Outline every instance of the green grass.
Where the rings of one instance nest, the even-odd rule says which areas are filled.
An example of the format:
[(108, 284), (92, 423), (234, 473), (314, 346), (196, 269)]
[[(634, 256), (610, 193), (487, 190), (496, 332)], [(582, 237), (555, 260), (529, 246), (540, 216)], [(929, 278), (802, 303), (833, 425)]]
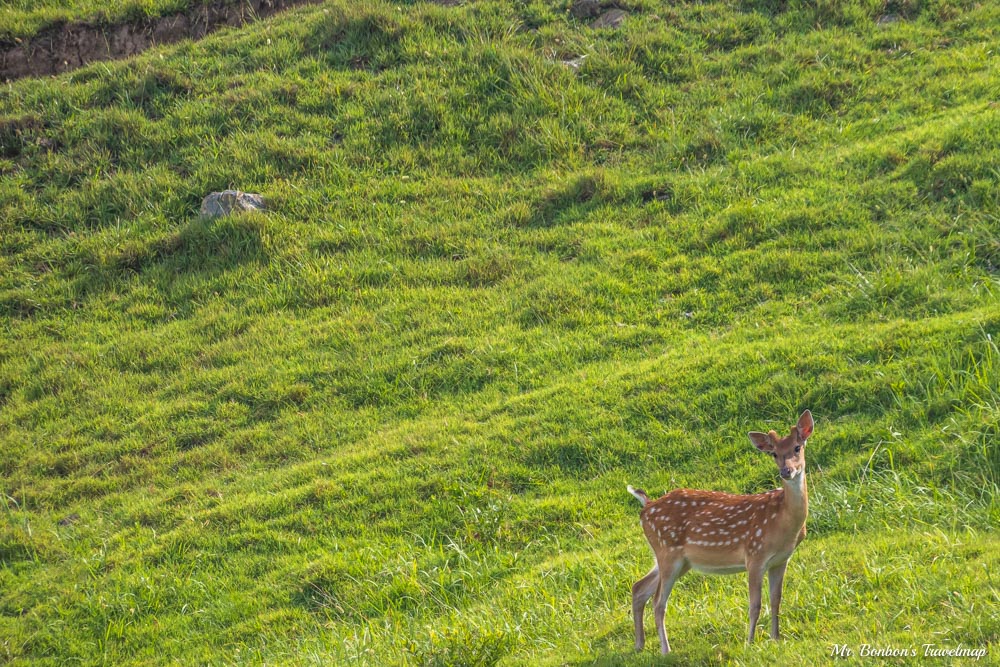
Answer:
[[(482, 2), (447, 8), (428, 3), (332, 2), (121, 62), (97, 64), (57, 78), (14, 82), (0, 93), (0, 656), (15, 664), (110, 663), (651, 664), (656, 650), (632, 654), (629, 588), (650, 563), (627, 482), (655, 491), (684, 486), (753, 493), (776, 486), (775, 467), (746, 441), (746, 431), (788, 427), (806, 406), (818, 420), (807, 458), (812, 502), (808, 537), (791, 561), (782, 612), (785, 641), (745, 645), (746, 576), (682, 578), (666, 612), (676, 664), (802, 664), (829, 658), (833, 644), (917, 647), (924, 643), (998, 649), (1000, 290), (1000, 120), (995, 103), (999, 9), (973, 2), (634, 3), (621, 30), (595, 31), (571, 18), (564, 2)], [(269, 212), (213, 221), (196, 216), (202, 195), (229, 186), (264, 194)], [(586, 54), (578, 72), (559, 63)], [(903, 20), (877, 27), (886, 11)]]

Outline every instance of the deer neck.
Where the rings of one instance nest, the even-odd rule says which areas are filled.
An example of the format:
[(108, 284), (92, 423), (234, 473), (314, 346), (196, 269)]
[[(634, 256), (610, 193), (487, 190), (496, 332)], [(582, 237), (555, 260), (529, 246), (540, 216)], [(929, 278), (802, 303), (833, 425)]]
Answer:
[(782, 484), (784, 491), (784, 500), (785, 508), (789, 515), (798, 521), (804, 521), (808, 512), (808, 496), (806, 478), (805, 471), (790, 480), (782, 480)]

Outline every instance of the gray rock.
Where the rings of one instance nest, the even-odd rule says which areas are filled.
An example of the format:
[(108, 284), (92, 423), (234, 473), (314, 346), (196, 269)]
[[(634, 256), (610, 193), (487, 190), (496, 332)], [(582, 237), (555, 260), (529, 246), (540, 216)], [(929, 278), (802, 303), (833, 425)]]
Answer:
[(580, 69), (584, 62), (587, 56), (586, 55), (582, 55), (578, 57), (573, 59), (560, 61), (561, 64), (575, 71)]
[(591, 24), (591, 28), (597, 29), (608, 28), (618, 28), (628, 15), (628, 13), (620, 9), (610, 9), (599, 17)]
[(225, 216), (237, 212), (260, 210), (265, 210), (264, 198), (260, 194), (247, 193), (236, 190), (227, 190), (220, 192), (214, 192), (204, 198), (200, 210), (202, 216), (211, 218)]
[(901, 17), (899, 15), (890, 13), (881, 16), (877, 18), (876, 23), (877, 27), (881, 27), (898, 23), (901, 21)]
[(589, 19), (598, 15), (602, 9), (601, 4), (601, 0), (576, 0), (572, 5), (570, 9), (571, 15), (577, 19)]

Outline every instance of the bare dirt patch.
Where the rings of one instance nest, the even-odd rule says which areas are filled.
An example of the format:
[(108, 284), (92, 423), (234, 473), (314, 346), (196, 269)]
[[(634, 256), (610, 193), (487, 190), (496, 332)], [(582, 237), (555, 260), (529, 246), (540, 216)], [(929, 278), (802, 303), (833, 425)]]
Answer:
[(237, 2), (218, 0), (213, 3), (190, 8), (184, 12), (141, 21), (109, 25), (84, 22), (61, 23), (44, 29), (35, 35), (22, 41), (8, 40), (0, 44), (0, 77), (6, 80), (58, 74), (78, 68), (91, 62), (129, 57), (156, 45), (173, 43), (185, 39), (198, 39), (213, 31), (226, 26), (239, 26), (274, 14), (290, 7), (316, 2), (318, 0), (241, 0)]

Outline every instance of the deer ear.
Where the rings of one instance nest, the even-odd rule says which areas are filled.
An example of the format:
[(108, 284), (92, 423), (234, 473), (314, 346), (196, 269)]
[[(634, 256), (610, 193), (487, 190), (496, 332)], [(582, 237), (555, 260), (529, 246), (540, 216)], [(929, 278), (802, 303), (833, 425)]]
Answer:
[(774, 445), (769, 435), (761, 432), (749, 432), (748, 435), (751, 441), (757, 449), (769, 453), (774, 453)]
[(811, 413), (808, 409), (803, 412), (798, 421), (797, 428), (799, 435), (802, 440), (806, 440), (813, 433), (814, 421)]

